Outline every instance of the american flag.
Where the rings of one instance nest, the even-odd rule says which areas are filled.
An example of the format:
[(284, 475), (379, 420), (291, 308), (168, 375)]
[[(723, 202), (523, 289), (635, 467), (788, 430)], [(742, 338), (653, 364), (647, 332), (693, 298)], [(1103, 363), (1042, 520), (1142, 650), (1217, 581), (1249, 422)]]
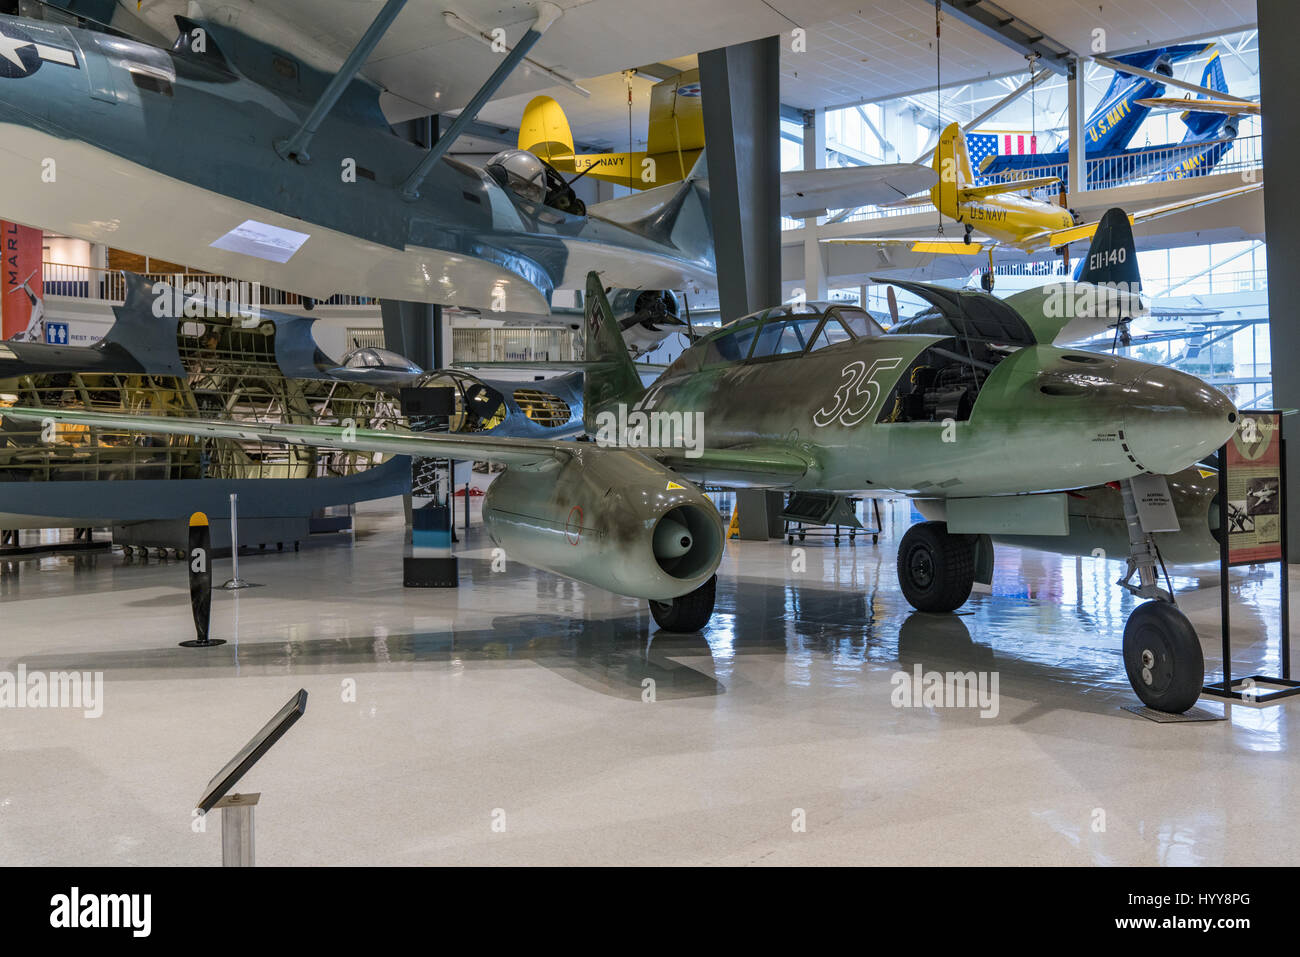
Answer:
[(978, 184), (983, 185), (987, 184), (986, 178), (979, 175), (981, 164), (986, 157), (1002, 154), (1037, 154), (1037, 137), (1032, 133), (1012, 132), (1000, 133), (974, 133), (966, 135), (967, 145), (973, 170)]
[(1037, 154), (1037, 136), (1031, 133), (1013, 132), (1003, 133), (978, 133), (968, 134), (966, 138), (972, 164), (977, 169), (985, 157), (1003, 154)]

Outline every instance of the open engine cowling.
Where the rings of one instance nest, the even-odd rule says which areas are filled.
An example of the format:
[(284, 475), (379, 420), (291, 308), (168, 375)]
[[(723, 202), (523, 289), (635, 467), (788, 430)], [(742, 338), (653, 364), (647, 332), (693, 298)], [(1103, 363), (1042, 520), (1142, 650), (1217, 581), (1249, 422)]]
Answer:
[(624, 595), (666, 601), (694, 590), (711, 578), (720, 563), (725, 539), (722, 521), (713, 503), (693, 485), (641, 455), (582, 447), (564, 464), (542, 470), (507, 469), (496, 478), (484, 499), (483, 516), (490, 537), (510, 558)]

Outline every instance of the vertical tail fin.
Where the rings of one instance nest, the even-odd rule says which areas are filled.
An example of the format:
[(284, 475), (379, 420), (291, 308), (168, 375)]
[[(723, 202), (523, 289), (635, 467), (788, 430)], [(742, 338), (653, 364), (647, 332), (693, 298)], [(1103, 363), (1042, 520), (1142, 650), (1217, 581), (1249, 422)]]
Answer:
[(1094, 235), (1086, 257), (1081, 260), (1075, 278), (1077, 282), (1111, 285), (1135, 294), (1141, 289), (1140, 275), (1132, 228), (1128, 215), (1121, 208), (1111, 208), (1103, 216)]
[(1209, 60), (1203, 72), (1201, 85), (1220, 92), (1228, 92), (1226, 80), (1220, 56), (1217, 51)]
[(942, 214), (951, 218), (957, 218), (958, 190), (974, 185), (974, 176), (964, 135), (956, 122), (943, 129), (933, 159), (933, 167), (940, 179), (930, 191), (932, 201)]
[(593, 271), (588, 274), (584, 298), (585, 316), (585, 362), (599, 364), (587, 367), (584, 382), (584, 426), (589, 433), (597, 432), (596, 417), (601, 410), (616, 403), (634, 404), (645, 392), (640, 377), (630, 357), (619, 326), (597, 273)]
[(573, 138), (567, 118), (558, 102), (547, 96), (536, 96), (528, 103), (522, 116), (517, 148), (532, 152), (544, 160), (553, 164), (558, 160), (573, 160), (575, 149)]
[[(1220, 113), (1203, 112), (1192, 109), (1182, 114), (1181, 118), (1193, 137), (1202, 137), (1215, 132), (1225, 125), (1225, 116)], [(1226, 93), (1228, 89), (1220, 55), (1217, 51), (1207, 63), (1203, 72), (1200, 85), (1219, 92)], [(1197, 99), (1210, 99), (1203, 93), (1197, 95)], [(1188, 104), (1194, 107), (1196, 100), (1191, 100)]]

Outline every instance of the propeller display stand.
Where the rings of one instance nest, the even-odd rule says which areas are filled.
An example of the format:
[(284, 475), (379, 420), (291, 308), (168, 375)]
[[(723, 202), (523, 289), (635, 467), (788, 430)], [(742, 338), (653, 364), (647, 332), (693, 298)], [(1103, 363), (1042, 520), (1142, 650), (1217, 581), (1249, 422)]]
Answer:
[(221, 586), (223, 590), (238, 590), (258, 586), (241, 578), (239, 574), (239, 545), (238, 534), (237, 493), (230, 493), (231, 552), (233, 568), (233, 577)]
[(225, 643), (224, 639), (213, 639), (209, 637), (212, 584), (210, 529), (207, 516), (201, 512), (195, 512), (189, 520), (188, 551), (190, 594), (193, 616), (197, 638), (178, 643), (183, 647), (200, 648), (217, 646)]

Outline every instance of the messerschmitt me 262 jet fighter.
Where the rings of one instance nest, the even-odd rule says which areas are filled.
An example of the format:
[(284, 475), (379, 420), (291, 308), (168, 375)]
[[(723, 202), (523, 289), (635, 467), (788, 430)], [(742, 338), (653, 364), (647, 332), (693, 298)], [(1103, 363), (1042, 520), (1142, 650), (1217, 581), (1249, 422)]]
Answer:
[[(1132, 480), (1175, 474), (1218, 449), (1233, 430), (1237, 410), (1224, 394), (1192, 376), (1151, 364), (1051, 345), (1063, 321), (1048, 314), (1045, 296), (1021, 296), (1018, 307), (984, 293), (909, 283), (932, 306), (903, 332), (886, 334), (864, 310), (781, 305), (731, 322), (690, 346), (647, 390), (628, 355), (598, 274), (589, 275), (586, 292), (584, 426), (593, 443), (305, 426), (271, 425), (34, 409), (7, 409), (5, 416), (161, 433), (257, 438), (262, 441), (500, 462), (505, 466), (483, 501), (484, 522), (494, 541), (515, 559), (616, 593), (648, 600), (653, 617), (666, 630), (693, 631), (710, 619), (725, 536), (718, 510), (698, 486), (902, 495), (940, 517), (911, 526), (898, 545), (897, 571), (904, 598), (922, 612), (949, 613), (967, 601), (976, 580), (991, 580), (994, 534), (1014, 529), (1024, 535), (1068, 536), (1068, 491), (1118, 482), (1129, 530), (1131, 591), (1147, 599), (1131, 616), (1122, 643), (1126, 669), (1138, 695), (1151, 707), (1180, 713), (1191, 706), (1203, 685), (1204, 657), (1192, 626), (1158, 585), (1158, 555), (1137, 511)], [(1093, 248), (1102, 267), (1084, 275), (1102, 280), (1113, 257)], [(1071, 296), (1086, 290), (1087, 282), (1069, 284)]]

